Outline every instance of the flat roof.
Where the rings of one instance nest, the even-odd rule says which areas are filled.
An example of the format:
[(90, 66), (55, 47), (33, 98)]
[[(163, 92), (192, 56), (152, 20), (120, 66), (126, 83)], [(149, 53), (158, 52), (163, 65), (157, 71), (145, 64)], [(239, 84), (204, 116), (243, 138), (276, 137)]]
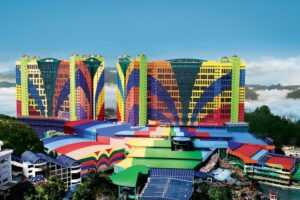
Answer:
[(126, 144), (130, 145), (128, 146), (139, 147), (164, 147), (168, 148), (171, 147), (171, 141), (167, 139), (153, 138), (131, 138), (127, 140)]
[(279, 166), (285, 169), (291, 170), (293, 167), (295, 162), (295, 158), (282, 156), (277, 155), (273, 154), (272, 154), (269, 159), (266, 160), (265, 163), (271, 166)]
[(120, 168), (125, 169), (131, 166), (136, 165), (145, 165), (151, 168), (162, 168), (185, 169), (193, 169), (198, 166), (201, 162), (200, 160), (189, 160), (169, 159), (158, 159), (140, 158), (125, 158), (127, 159), (123, 160), (116, 164), (114, 165)]
[(232, 141), (243, 143), (259, 144), (262, 145), (268, 145), (263, 139), (256, 137), (252, 134), (247, 132), (230, 132), (231, 138), (232, 136)]
[(138, 158), (158, 158), (165, 159), (163, 158), (170, 159), (174, 159), (193, 160), (202, 160), (202, 152), (198, 150), (194, 151), (173, 151), (169, 148), (149, 148), (145, 147), (147, 148), (138, 148), (136, 149), (127, 156), (127, 157)]
[(193, 142), (195, 148), (211, 148), (215, 149), (220, 148), (228, 148), (228, 142), (224, 140), (209, 140), (195, 139)]
[(233, 142), (229, 142), (229, 147), (230, 147), (228, 151), (229, 154), (236, 156), (242, 159), (244, 163), (256, 163), (259, 161), (261, 161), (261, 158), (265, 156), (268, 152), (270, 150), (274, 149), (275, 147), (273, 146), (256, 144), (242, 143)]

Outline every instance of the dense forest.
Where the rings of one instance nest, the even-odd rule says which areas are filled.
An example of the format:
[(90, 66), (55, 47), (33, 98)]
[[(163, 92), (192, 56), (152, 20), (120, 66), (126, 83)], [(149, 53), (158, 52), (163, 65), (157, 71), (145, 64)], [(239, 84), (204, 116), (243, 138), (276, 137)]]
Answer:
[(43, 152), (43, 144), (34, 130), (29, 127), (29, 126), (18, 121), (15, 118), (0, 114), (0, 138), (4, 143), (3, 149), (4, 148), (9, 149), (13, 149), (15, 155), (20, 156), (24, 151), (29, 150), (35, 152)]
[(267, 106), (263, 106), (258, 108), (253, 112), (249, 113), (245, 113), (245, 121), (249, 123), (249, 131), (255, 134), (259, 137), (268, 137), (273, 139), (276, 146), (280, 147), (283, 145), (295, 145), (300, 146), (300, 119), (298, 122), (294, 122), (288, 119), (278, 116), (272, 114)]

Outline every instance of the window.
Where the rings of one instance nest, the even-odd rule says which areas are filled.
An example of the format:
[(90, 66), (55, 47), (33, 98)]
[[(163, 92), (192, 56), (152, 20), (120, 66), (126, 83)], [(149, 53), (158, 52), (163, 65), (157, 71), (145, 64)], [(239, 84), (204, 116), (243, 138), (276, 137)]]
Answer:
[(1, 160), (0, 163), (0, 164), (4, 163), (8, 161), (8, 158), (5, 158)]
[(3, 179), (3, 182), (1, 183), (4, 183), (8, 181), (8, 178)]

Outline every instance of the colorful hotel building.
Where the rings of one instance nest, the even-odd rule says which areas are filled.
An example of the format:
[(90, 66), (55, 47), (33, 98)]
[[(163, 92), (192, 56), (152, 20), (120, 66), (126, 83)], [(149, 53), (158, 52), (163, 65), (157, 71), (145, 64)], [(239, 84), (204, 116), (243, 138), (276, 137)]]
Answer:
[(23, 56), (16, 64), (17, 113), (17, 117), (25, 117), (53, 119), (66, 121), (73, 120), (91, 119), (104, 120), (104, 60), (101, 55), (81, 56), (75, 54), (68, 60), (61, 60), (50, 58), (41, 59), (37, 57), (30, 58), (29, 56)]
[(224, 57), (219, 61), (210, 61), (195, 59), (177, 59), (162, 61), (157, 61), (147, 62), (146, 56), (142, 55), (133, 60), (129, 56), (125, 55), (120, 57), (117, 63), (117, 120), (119, 121), (141, 126), (151, 122), (162, 124), (175, 125), (210, 126), (224, 126), (224, 122), (244, 122), (245, 76), (245, 65), (238, 56)]

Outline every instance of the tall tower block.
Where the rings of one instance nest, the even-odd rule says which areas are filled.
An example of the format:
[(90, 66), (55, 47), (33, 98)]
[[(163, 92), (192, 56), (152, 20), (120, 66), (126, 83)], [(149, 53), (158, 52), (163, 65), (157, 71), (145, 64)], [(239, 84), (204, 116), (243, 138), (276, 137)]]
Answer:
[(89, 61), (94, 67), (95, 73), (94, 71), (93, 83), (94, 103), (94, 119), (102, 121), (105, 117), (105, 92), (104, 88), (105, 78), (104, 66), (105, 66), (104, 58), (99, 54), (95, 55), (97, 56), (92, 55), (89, 59)]
[(117, 73), (117, 77), (116, 82), (117, 80), (116, 103), (116, 113), (117, 121), (124, 122), (125, 122), (125, 118), (126, 114), (125, 111), (126, 111), (125, 107), (126, 93), (126, 72), (131, 62), (131, 60), (130, 56), (126, 55), (121, 55), (123, 56), (120, 56), (117, 63), (116, 62)]
[(79, 56), (75, 53), (70, 59), (70, 120), (93, 119), (104, 120), (104, 60), (101, 55), (97, 55), (85, 56), (87, 55)]

